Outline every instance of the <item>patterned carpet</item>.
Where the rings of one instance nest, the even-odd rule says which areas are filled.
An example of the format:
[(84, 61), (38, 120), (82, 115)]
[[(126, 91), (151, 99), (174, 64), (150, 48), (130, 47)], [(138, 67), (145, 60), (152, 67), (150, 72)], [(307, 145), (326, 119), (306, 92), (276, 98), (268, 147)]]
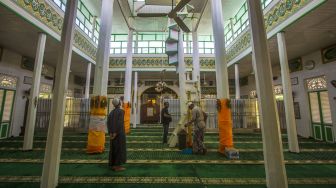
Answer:
[[(169, 148), (161, 143), (162, 135), (162, 126), (143, 125), (139, 128), (132, 130), (131, 134), (127, 136), (127, 155), (128, 163), (124, 166), (128, 169), (123, 172), (115, 172), (108, 169), (107, 164), (108, 152), (97, 155), (87, 155), (85, 151), (87, 134), (65, 133), (63, 139), (60, 172), (59, 187), (73, 188), (78, 187), (164, 187), (243, 187), (254, 188), (265, 187), (265, 177), (261, 137), (260, 133), (234, 134), (235, 147), (240, 150), (240, 160), (229, 160), (217, 152), (218, 142), (218, 133), (208, 132), (205, 137), (205, 142), (209, 152), (205, 155), (189, 155), (183, 154), (176, 148)], [(299, 137), (301, 153), (297, 154), (288, 152), (286, 135), (282, 135), (286, 168), (290, 188), (308, 188), (317, 187), (321, 188), (336, 187), (336, 144), (329, 144)], [(21, 151), (23, 137), (17, 137), (4, 140), (0, 140), (0, 187), (39, 187), (39, 183), (42, 169), (46, 136), (42, 133), (37, 133), (34, 140), (34, 150), (27, 152)]]

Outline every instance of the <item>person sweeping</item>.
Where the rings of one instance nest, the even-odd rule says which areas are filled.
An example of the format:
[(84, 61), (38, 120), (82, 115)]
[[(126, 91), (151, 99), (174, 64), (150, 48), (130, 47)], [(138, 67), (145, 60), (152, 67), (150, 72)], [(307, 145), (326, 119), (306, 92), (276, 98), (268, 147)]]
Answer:
[(205, 155), (207, 151), (204, 144), (204, 140), (205, 126), (206, 128), (205, 121), (205, 116), (202, 110), (198, 107), (193, 104), (195, 103), (190, 102), (188, 105), (189, 109), (191, 110), (191, 114), (192, 116), (191, 121), (187, 122), (185, 125), (185, 127), (189, 126), (193, 124), (193, 153), (196, 154), (201, 154)]

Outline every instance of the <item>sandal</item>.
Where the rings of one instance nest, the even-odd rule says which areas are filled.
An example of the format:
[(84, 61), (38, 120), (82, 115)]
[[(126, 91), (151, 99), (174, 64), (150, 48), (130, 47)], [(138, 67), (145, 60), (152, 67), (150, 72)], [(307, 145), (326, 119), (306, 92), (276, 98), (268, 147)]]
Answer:
[(112, 170), (117, 171), (122, 171), (126, 170), (126, 168), (119, 166), (116, 167)]

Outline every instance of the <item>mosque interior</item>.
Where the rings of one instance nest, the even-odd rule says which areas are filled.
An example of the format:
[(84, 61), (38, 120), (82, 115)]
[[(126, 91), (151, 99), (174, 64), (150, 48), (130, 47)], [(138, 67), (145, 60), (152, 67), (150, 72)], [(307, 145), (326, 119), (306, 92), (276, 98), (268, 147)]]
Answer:
[[(71, 188), (82, 187), (170, 187), (295, 188), (329, 188), (336, 186), (336, 0), (0, 0), (0, 188), (15, 187)], [(125, 116), (123, 120), (126, 134), (127, 161), (125, 165), (126, 171), (116, 172), (108, 167), (110, 140), (106, 127), (106, 117), (114, 109), (113, 100), (117, 98), (121, 100), (121, 106)], [(192, 120), (193, 112), (187, 108), (191, 102), (205, 113), (204, 144), (208, 151), (203, 155), (187, 152), (192, 145), (196, 134), (195, 127), (185, 127), (186, 122)], [(171, 115), (167, 144), (162, 144), (163, 130), (161, 114), (165, 103), (169, 103), (168, 111)], [(187, 135), (179, 134), (185, 131)]]

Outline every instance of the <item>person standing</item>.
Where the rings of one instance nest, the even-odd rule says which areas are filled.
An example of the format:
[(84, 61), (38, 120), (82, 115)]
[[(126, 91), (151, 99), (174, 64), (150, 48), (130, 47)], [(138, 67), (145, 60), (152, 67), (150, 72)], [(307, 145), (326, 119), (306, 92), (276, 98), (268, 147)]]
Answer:
[(188, 105), (189, 109), (191, 110), (191, 114), (192, 116), (190, 121), (185, 124), (186, 127), (192, 125), (193, 123), (193, 153), (196, 154), (206, 154), (207, 150), (204, 145), (204, 139), (205, 127), (206, 127), (205, 123), (205, 119), (203, 111), (198, 107), (193, 104), (195, 103), (190, 102)]
[(122, 171), (126, 169), (120, 165), (127, 163), (126, 162), (126, 138), (124, 124), (124, 112), (121, 108), (120, 110), (121, 102), (119, 99), (115, 98), (114, 100), (113, 98), (112, 104), (114, 105), (115, 109), (111, 111), (108, 117), (107, 122), (108, 130), (110, 137), (110, 141), (109, 162), (109, 167), (116, 171)]
[(170, 116), (168, 109), (169, 107), (169, 103), (167, 102), (165, 102), (164, 105), (164, 107), (161, 112), (161, 121), (163, 125), (163, 144), (166, 144), (167, 142), (168, 133), (169, 129), (169, 125), (172, 120), (171, 114)]

